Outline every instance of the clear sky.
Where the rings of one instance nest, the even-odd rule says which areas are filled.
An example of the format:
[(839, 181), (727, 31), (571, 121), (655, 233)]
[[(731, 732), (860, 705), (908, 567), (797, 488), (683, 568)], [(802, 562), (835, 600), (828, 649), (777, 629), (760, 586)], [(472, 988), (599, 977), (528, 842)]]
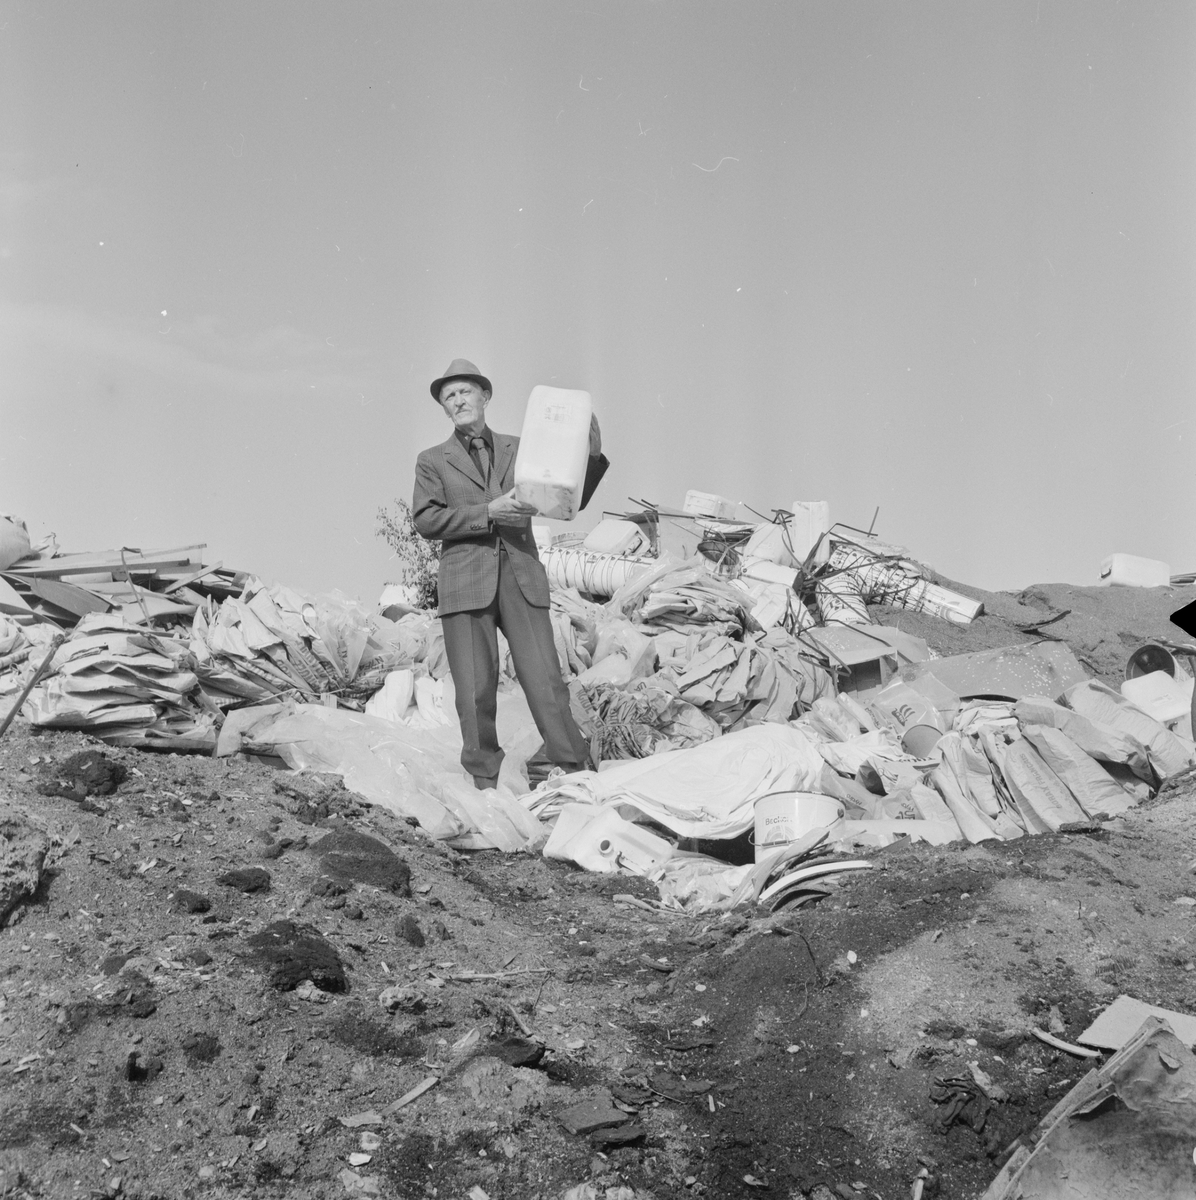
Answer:
[(73, 550), (208, 542), (213, 558), (303, 588), (376, 597), (390, 553), (374, 536), (376, 507), (411, 492), (415, 454), (450, 432), (427, 387), (453, 356), (471, 357), (494, 382), (493, 427), (517, 433), (530, 388), (539, 382), (591, 390), (613, 465), (583, 523), (632, 496), (678, 507), (690, 487), (771, 509), (798, 499), (829, 499), (833, 518), (876, 528), (949, 576), (991, 589), (1049, 581), (1095, 582), (1100, 558), (1124, 550), (1196, 570), (1196, 223), (1196, 6), (1187, 1), (940, 3), (454, 0), (418, 2), (52, 3), (0, 2), (0, 506)]

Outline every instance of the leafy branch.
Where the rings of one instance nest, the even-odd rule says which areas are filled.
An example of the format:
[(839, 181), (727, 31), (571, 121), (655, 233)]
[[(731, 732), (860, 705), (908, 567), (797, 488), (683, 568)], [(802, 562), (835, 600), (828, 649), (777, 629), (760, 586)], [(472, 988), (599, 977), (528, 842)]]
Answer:
[(384, 506), (378, 508), (375, 535), (383, 539), (393, 550), (398, 563), (398, 578), (394, 582), (417, 589), (416, 604), (423, 609), (437, 606), (437, 576), (442, 542), (424, 538), (414, 527), (410, 505), (402, 499), (395, 499), (392, 510)]

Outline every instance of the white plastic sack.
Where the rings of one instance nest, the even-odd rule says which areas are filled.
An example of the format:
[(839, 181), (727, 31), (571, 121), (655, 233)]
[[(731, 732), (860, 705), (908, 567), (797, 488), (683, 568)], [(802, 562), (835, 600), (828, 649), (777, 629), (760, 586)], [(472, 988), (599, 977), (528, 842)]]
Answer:
[(18, 517), (0, 513), (0, 570), (4, 570), (30, 554), (31, 550), (29, 535), (24, 521)]
[(1090, 719), (1110, 726), (1132, 737), (1145, 746), (1152, 767), (1162, 781), (1196, 763), (1196, 748), (1191, 741), (1179, 737), (1109, 687), (1095, 680), (1089, 680), (1068, 690), (1065, 696), (1069, 707)]
[(940, 765), (932, 771), (930, 778), (934, 786), (942, 797), (963, 834), (969, 842), (975, 843), (1000, 837), (992, 819), (981, 812), (961, 789), (953, 772), (946, 765)]
[[(1063, 782), (1038, 754), (1029, 740), (1023, 737), (1008, 747), (1004, 754), (1003, 776), (1027, 825), (1027, 832), (1041, 832), (1043, 824), (1050, 832), (1057, 832), (1063, 824), (1088, 821), (1089, 817)], [(1040, 824), (1038, 829), (1029, 828), (1033, 824)]]
[(1032, 725), (1043, 725), (1058, 729), (1089, 756), (1107, 764), (1124, 764), (1140, 779), (1149, 784), (1153, 783), (1153, 776), (1144, 745), (1135, 738), (1120, 730), (1091, 719), (1050, 699), (1041, 697), (1026, 697), (1016, 702), (1013, 711), (1023, 730)]
[(1089, 816), (1114, 816), (1133, 806), (1136, 802), (1108, 773), (1096, 760), (1087, 754), (1058, 729), (1042, 725), (1030, 725), (1024, 729), (1024, 738), (1031, 742), (1044, 761), (1069, 789)]
[(243, 734), (245, 746), (274, 751), (293, 769), (335, 773), (343, 777), (348, 788), (402, 816), (414, 816), (431, 836), (468, 848), (492, 847), (507, 851), (538, 849), (547, 832), (516, 799), (516, 755), (508, 752), (498, 789), (478, 791), (459, 765), (461, 742), (459, 731), (451, 725), (418, 729), (344, 709), (331, 709), (318, 705), (289, 705)]
[(414, 671), (405, 668), (389, 672), (382, 686), (366, 703), (365, 711), (368, 715), (397, 722), (404, 720), (413, 698), (415, 685)]

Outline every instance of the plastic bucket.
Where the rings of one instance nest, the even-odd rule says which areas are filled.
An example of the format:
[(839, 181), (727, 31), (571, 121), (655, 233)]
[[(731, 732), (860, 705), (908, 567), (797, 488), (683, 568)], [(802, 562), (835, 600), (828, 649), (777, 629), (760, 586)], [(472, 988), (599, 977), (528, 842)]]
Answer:
[(1176, 674), (1176, 661), (1172, 654), (1163, 646), (1147, 642), (1128, 657), (1124, 676), (1128, 680), (1156, 672), (1161, 671), (1174, 678)]
[(843, 816), (844, 810), (841, 801), (820, 794), (801, 792), (779, 792), (763, 796), (755, 802), (754, 810), (755, 824), (753, 840), (757, 860), (780, 847), (798, 839), (814, 829), (829, 825)]
[(935, 726), (920, 723), (912, 725), (904, 731), (901, 737), (901, 743), (904, 750), (918, 759), (925, 759), (930, 755), (944, 735), (942, 731)]

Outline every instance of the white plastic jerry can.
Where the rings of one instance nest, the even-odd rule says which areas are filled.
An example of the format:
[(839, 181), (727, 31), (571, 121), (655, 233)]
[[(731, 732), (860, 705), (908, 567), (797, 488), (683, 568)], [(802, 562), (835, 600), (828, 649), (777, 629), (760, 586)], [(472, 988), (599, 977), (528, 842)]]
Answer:
[(1129, 554), (1117, 553), (1107, 557), (1101, 562), (1098, 586), (1110, 586), (1165, 587), (1170, 585), (1170, 567), (1167, 563)]
[(573, 520), (579, 512), (589, 456), (589, 435), (592, 406), (589, 392), (538, 385), (531, 392), (526, 411), (514, 470), (515, 492), (519, 500), (533, 505), (540, 516), (567, 521)]
[(830, 550), (829, 539), (823, 538), (820, 544), (819, 537), (830, 530), (829, 501), (793, 501), (793, 517), (789, 525), (792, 553), (799, 562), (803, 562), (817, 543), (818, 550), (814, 560), (816, 564), (825, 563), (829, 557)]

